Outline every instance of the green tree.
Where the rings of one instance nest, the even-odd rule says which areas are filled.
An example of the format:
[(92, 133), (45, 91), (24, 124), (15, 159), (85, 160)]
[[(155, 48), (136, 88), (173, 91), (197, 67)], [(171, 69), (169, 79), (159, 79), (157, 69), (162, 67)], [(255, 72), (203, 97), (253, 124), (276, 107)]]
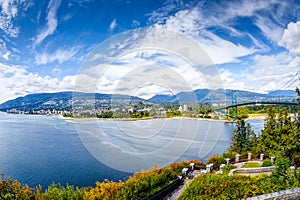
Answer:
[(273, 153), (275, 153), (275, 150), (278, 149), (278, 142), (277, 144), (278, 138), (277, 124), (276, 117), (276, 113), (274, 107), (270, 106), (269, 107), (267, 111), (268, 115), (268, 116), (265, 121), (264, 128), (261, 132), (262, 132), (261, 136), (259, 137), (258, 146), (258, 151), (260, 151), (266, 154)]
[(256, 136), (254, 132), (251, 128), (251, 126), (248, 122), (247, 125), (244, 120), (239, 120), (236, 125), (237, 126), (235, 130), (232, 138), (231, 141), (230, 151), (234, 151), (240, 153), (246, 152), (247, 151), (251, 151), (253, 147), (255, 147), (257, 144), (257, 140)]
[(258, 143), (258, 141), (257, 137), (255, 133), (252, 129), (250, 123), (247, 123), (246, 128), (246, 144), (244, 150), (245, 151), (254, 151), (254, 148), (256, 148)]
[(290, 164), (291, 164), (290, 160), (286, 157), (284, 156), (282, 152), (278, 152), (276, 156), (275, 167), (276, 165), (275, 171), (272, 173), (271, 178), (272, 182), (278, 185), (279, 187), (279, 189), (285, 189), (297, 187), (299, 186), (299, 182), (297, 179), (297, 174), (294, 172), (290, 170)]
[(298, 145), (294, 142), (297, 141), (297, 136), (294, 134), (298, 131), (295, 125), (296, 122), (293, 122), (290, 117), (287, 108), (279, 108), (277, 118), (276, 116), (276, 112), (274, 107), (270, 106), (268, 109), (268, 116), (266, 120), (265, 119), (264, 129), (262, 130), (262, 134), (259, 138), (258, 146), (257, 150), (267, 155), (274, 154), (280, 151), (284, 153), (285, 156), (291, 158), (296, 149), (294, 148)]
[(277, 141), (280, 146), (281, 147), (277, 150), (282, 150), (280, 151), (285, 152), (286, 156), (290, 157), (289, 153), (290, 154), (292, 147), (292, 143), (295, 137), (294, 133), (294, 127), (290, 116), (289, 115), (287, 108), (281, 108), (278, 114), (278, 125), (277, 130), (278, 128), (279, 136), (278, 141)]
[(300, 89), (298, 88), (296, 88), (296, 91), (298, 95), (297, 101), (298, 105), (298, 109), (296, 114), (295, 115), (293, 123), (294, 131), (294, 137), (292, 138), (291, 147), (289, 154), (291, 158), (291, 161), (295, 163), (298, 166), (300, 166)]
[(249, 117), (249, 115), (250, 111), (249, 111), (248, 107), (240, 107), (238, 110), (238, 118), (241, 119), (245, 119)]

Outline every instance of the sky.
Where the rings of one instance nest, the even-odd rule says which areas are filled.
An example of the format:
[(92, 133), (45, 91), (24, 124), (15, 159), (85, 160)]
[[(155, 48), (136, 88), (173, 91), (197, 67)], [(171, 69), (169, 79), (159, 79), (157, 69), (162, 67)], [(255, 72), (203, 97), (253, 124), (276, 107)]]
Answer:
[[(215, 0), (209, 1), (151, 0), (0, 0), (0, 103), (14, 98), (32, 93), (47, 92), (72, 91), (84, 88), (86, 82), (95, 92), (108, 93), (126, 93), (147, 98), (159, 93), (168, 94), (190, 89), (208, 88), (213, 89), (219, 88), (244, 90), (265, 93), (273, 90), (286, 89), (294, 89), (299, 86), (300, 40), (300, 2), (291, 0), (255, 1), (248, 0), (228, 1)], [(194, 64), (194, 54), (182, 53), (184, 48), (201, 54), (196, 63), (209, 60), (209, 72), (205, 72), (205, 66), (199, 69)], [(135, 31), (141, 30), (143, 34), (136, 36)], [(90, 61), (96, 56), (98, 57), (92, 65)], [(118, 48), (126, 51), (116, 51)], [(113, 60), (106, 59), (113, 56)]]

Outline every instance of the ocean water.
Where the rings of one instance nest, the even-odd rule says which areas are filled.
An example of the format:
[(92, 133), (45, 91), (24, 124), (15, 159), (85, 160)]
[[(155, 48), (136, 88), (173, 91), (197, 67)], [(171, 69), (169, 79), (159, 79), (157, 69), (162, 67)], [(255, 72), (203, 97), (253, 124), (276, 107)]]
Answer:
[[(229, 147), (232, 134), (235, 124), (213, 121), (204, 121), (192, 119), (172, 119), (129, 121), (95, 120), (97, 119), (63, 120), (55, 116), (15, 115), (0, 112), (0, 169), (5, 175), (33, 187), (39, 184), (46, 188), (53, 182), (64, 185), (67, 183), (78, 186), (94, 186), (95, 182), (107, 179), (116, 181), (125, 179), (133, 173), (144, 169), (148, 169), (155, 164), (159, 166), (167, 165), (175, 161), (197, 159), (205, 162), (210, 156), (223, 153)], [(259, 130), (262, 125), (261, 121), (254, 121), (255, 129)]]
[(0, 112), (0, 173), (3, 172), (6, 177), (11, 177), (23, 183), (27, 183), (29, 186), (33, 187), (39, 184), (46, 188), (53, 182), (65, 185), (67, 183), (82, 187), (82, 186), (95, 185), (95, 181), (101, 181), (106, 178), (114, 181), (123, 180), (131, 174), (112, 169), (106, 166), (93, 157), (86, 149), (81, 142), (74, 125), (66, 122), (55, 117), (48, 116), (16, 115), (8, 114)]

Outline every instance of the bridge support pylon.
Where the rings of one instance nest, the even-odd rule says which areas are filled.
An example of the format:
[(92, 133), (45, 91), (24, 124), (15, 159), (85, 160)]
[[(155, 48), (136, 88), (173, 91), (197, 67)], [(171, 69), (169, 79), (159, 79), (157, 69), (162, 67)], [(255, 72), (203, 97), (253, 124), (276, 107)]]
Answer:
[(231, 112), (231, 116), (233, 120), (234, 118), (234, 120), (238, 118), (238, 108), (237, 106), (233, 106), (237, 104), (236, 97), (236, 91), (234, 90), (232, 90), (232, 107), (233, 105)]

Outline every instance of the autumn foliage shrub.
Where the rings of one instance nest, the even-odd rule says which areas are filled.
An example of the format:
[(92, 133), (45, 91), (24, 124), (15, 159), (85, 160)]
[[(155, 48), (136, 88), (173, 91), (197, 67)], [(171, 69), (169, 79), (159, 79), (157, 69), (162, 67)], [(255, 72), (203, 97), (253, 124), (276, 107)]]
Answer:
[(101, 183), (99, 182), (96, 183), (96, 187), (91, 189), (90, 191), (86, 193), (85, 198), (88, 199), (140, 199), (145, 197), (148, 195), (153, 194), (160, 189), (173, 181), (176, 177), (176, 173), (169, 168), (165, 167), (149, 171), (143, 171), (142, 173), (138, 173), (134, 174), (134, 176), (129, 178), (125, 183), (121, 181), (117, 183), (115, 182), (105, 181)]
[(199, 161), (200, 160), (189, 160), (191, 161), (187, 161), (175, 162), (171, 164), (170, 163), (170, 167), (171, 171), (174, 171), (177, 175), (181, 175), (182, 169), (186, 167), (189, 167), (190, 165), (190, 163), (194, 163), (196, 168), (203, 169), (207, 168), (206, 167), (206, 165), (204, 163)]
[(206, 163), (208, 164), (212, 163), (214, 168), (215, 169), (217, 169), (218, 170), (221, 164), (225, 164), (226, 162), (226, 158), (224, 156), (220, 156), (217, 155), (210, 157), (207, 161)]
[(4, 175), (2, 175), (2, 176), (0, 179), (0, 199), (6, 200), (15, 199), (22, 199), (27, 200), (34, 199), (34, 194), (33, 189), (29, 188), (29, 186), (28, 185), (24, 185), (20, 183), (17, 181), (13, 181), (11, 178), (7, 179), (4, 178)]

